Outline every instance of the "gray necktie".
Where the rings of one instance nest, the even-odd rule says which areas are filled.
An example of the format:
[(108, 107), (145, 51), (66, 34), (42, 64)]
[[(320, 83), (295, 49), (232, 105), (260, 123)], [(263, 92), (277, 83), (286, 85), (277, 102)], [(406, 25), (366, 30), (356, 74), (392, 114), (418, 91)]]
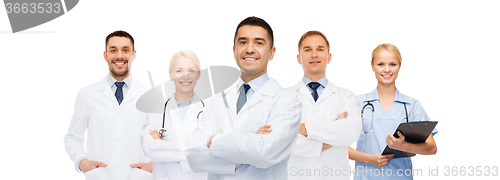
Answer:
[(240, 88), (240, 92), (237, 103), (237, 115), (242, 107), (243, 107), (247, 100), (246, 94), (247, 92), (250, 88), (251, 87), (247, 84), (243, 84)]

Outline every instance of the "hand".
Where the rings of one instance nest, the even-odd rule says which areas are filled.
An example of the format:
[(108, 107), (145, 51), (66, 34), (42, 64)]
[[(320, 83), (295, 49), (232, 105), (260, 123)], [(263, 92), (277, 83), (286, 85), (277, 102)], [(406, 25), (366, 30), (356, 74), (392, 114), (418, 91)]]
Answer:
[(270, 134), (272, 131), (272, 129), (270, 129), (271, 125), (265, 125), (261, 127), (260, 127), (258, 131), (254, 133), (257, 134)]
[(348, 117), (348, 112), (346, 111), (342, 113), (336, 120), (343, 119), (344, 119)]
[(393, 158), (394, 154), (381, 155), (383, 154), (381, 153), (377, 154), (371, 154), (371, 156), (369, 160), (369, 163), (379, 168), (386, 166), (390, 160), (391, 159)]
[(212, 141), (213, 137), (217, 134), (212, 134), (214, 135), (211, 135), (207, 141), (207, 147), (210, 148)]
[(406, 144), (405, 137), (400, 131), (397, 131), (399, 138), (394, 137), (394, 135), (389, 133), (386, 139), (387, 146), (393, 149), (399, 150), (403, 151), (404, 149), (404, 145)]
[(107, 165), (107, 164), (102, 162), (96, 161), (91, 161), (86, 159), (82, 159), (80, 162), (80, 163), (79, 167), (82, 172), (85, 173), (91, 170), (95, 169), (99, 167), (106, 167)]
[(151, 163), (143, 163), (131, 164), (130, 167), (135, 168), (136, 168), (152, 173), (153, 169), (153, 162), (149, 162)]
[(323, 143), (322, 147), (322, 151), (326, 150), (332, 147), (333, 146), (325, 143)]
[(301, 123), (299, 127), (299, 134), (304, 135), (306, 138), (308, 134), (307, 135), (307, 131), (304, 123)]
[(155, 139), (161, 140), (161, 138), (158, 132), (159, 131), (153, 130), (148, 131), (150, 132), (150, 135), (152, 135), (152, 138)]

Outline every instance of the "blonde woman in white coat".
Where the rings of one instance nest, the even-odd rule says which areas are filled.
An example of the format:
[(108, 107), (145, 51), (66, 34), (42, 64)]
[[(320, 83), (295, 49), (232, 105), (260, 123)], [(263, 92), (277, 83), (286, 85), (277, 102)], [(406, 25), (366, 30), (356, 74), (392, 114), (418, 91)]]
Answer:
[[(152, 159), (154, 163), (153, 170), (153, 179), (158, 180), (200, 180), (207, 179), (207, 173), (194, 173), (189, 166), (186, 158), (185, 151), (186, 145), (198, 123), (202, 111), (205, 104), (194, 93), (194, 88), (200, 76), (199, 61), (196, 55), (192, 51), (184, 50), (174, 54), (171, 60), (169, 70), (170, 78), (175, 84), (176, 92), (170, 97), (166, 103), (165, 115), (164, 120), (152, 121), (142, 132), (142, 139), (144, 151), (147, 156)], [(162, 127), (163, 121), (165, 121), (164, 127), (167, 133), (165, 137), (161, 138), (158, 132)]]

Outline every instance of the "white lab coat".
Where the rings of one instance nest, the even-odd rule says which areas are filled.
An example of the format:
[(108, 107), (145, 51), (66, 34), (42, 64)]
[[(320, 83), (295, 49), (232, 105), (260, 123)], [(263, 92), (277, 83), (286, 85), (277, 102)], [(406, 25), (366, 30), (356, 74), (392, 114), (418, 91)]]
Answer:
[[(306, 180), (321, 179), (349, 179), (350, 171), (348, 155), (348, 146), (357, 141), (361, 130), (361, 124), (360, 113), (355, 94), (348, 90), (335, 86), (330, 80), (315, 103), (309, 90), (302, 80), (298, 84), (287, 89), (296, 93), (302, 103), (302, 114), (301, 123), (305, 123), (308, 136), (306, 137), (300, 134), (298, 136), (297, 142), (293, 149), (291, 158), (288, 162), (289, 180), (302, 179)], [(336, 120), (341, 113), (346, 111), (348, 112), (348, 118), (344, 119)], [(334, 146), (321, 152), (323, 143), (324, 143)]]
[[(72, 160), (75, 164), (75, 167), (80, 173), (79, 164), (82, 159), (92, 160), (107, 163), (107, 167), (101, 167), (84, 173), (87, 180), (101, 179), (106, 180), (114, 179), (117, 180), (137, 180), (152, 179), (152, 174), (146, 171), (135, 168), (131, 168), (130, 164), (152, 162), (145, 155), (141, 145), (140, 134), (146, 122), (153, 117), (149, 114), (138, 111), (136, 107), (136, 101), (142, 94), (148, 90), (147, 86), (131, 77), (131, 84), (129, 90), (125, 95), (121, 105), (119, 105), (108, 83), (106, 78), (96, 83), (81, 89), (77, 96), (73, 115), (69, 129), (64, 139), (66, 150)], [(83, 136), (87, 130), (87, 137), (86, 152), (84, 149), (85, 137)]]
[[(146, 155), (153, 160), (154, 164), (153, 175), (153, 179), (158, 180), (164, 180), (168, 179), (173, 180), (200, 180), (207, 179), (207, 173), (194, 173), (189, 166), (185, 153), (186, 144), (191, 137), (193, 132), (197, 126), (198, 122), (197, 116), (203, 109), (203, 104), (198, 97), (194, 95), (193, 103), (189, 107), (183, 120), (182, 119), (175, 100), (175, 95), (172, 95), (167, 105), (168, 112), (165, 116), (165, 128), (167, 131), (167, 136), (160, 140), (154, 140), (148, 130), (153, 130), (157, 131), (161, 129), (163, 121), (163, 116), (154, 121), (150, 121), (147, 127), (143, 129), (142, 136), (143, 147)], [(200, 113), (199, 118), (203, 117)]]
[[(301, 105), (295, 94), (285, 91), (274, 79), (270, 79), (256, 92), (249, 99), (236, 116), (237, 87), (231, 87), (225, 94), (229, 109), (225, 105), (221, 93), (214, 97), (204, 110), (202, 118), (188, 144), (187, 156), (189, 164), (194, 171), (204, 171), (209, 172), (209, 179), (226, 180), (278, 180), (287, 179), (287, 162), (296, 139), (299, 128)], [(270, 124), (273, 131), (267, 135), (259, 135), (254, 133), (265, 124)], [(207, 141), (212, 134), (219, 134), (213, 138), (210, 150), (207, 147)]]

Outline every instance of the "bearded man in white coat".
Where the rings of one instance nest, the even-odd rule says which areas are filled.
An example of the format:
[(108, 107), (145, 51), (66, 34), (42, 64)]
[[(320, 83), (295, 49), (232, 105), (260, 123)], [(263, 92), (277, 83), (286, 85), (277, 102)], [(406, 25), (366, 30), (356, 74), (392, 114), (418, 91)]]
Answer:
[[(106, 49), (103, 55), (109, 67), (109, 73), (103, 80), (81, 89), (77, 96), (73, 116), (67, 133), (64, 139), (66, 149), (78, 172), (83, 172), (87, 180), (139, 180), (152, 179), (152, 161), (146, 157), (142, 148), (140, 133), (147, 121), (153, 118), (150, 114), (139, 111), (136, 107), (136, 100), (150, 88), (134, 79), (130, 74), (131, 65), (136, 53), (133, 38), (130, 34), (124, 31), (116, 31), (106, 36)], [(87, 130), (87, 150), (84, 149), (85, 137), (83, 136)]]
[(335, 86), (331, 81), (327, 80), (325, 73), (327, 65), (331, 60), (331, 55), (329, 52), (329, 43), (325, 35), (318, 31), (309, 31), (302, 36), (298, 43), (299, 53), (297, 56), (298, 63), (302, 65), (304, 72), (304, 76), (302, 80), (293, 87), (287, 89), (296, 93), (302, 103), (302, 112), (300, 128), (296, 145), (294, 147), (291, 158), (288, 162), (289, 180), (303, 179), (304, 180), (319, 180), (342, 179), (348, 180), (350, 175), (350, 170), (348, 156), (348, 146), (357, 141), (361, 127), (360, 115), (356, 97), (354, 93), (346, 89)]
[(272, 60), (275, 52), (272, 30), (268, 23), (258, 17), (249, 17), (239, 23), (235, 34), (233, 51), (236, 62), (242, 71), (236, 87), (232, 87), (227, 91), (215, 96), (205, 108), (201, 119), (187, 146), (187, 159), (193, 171), (204, 171), (209, 173), (209, 179), (234, 180), (287, 180), (287, 161), (291, 153), (296, 140), (299, 127), (301, 105), (295, 94), (288, 92), (279, 85), (274, 79), (270, 79), (267, 74), (267, 63)]

